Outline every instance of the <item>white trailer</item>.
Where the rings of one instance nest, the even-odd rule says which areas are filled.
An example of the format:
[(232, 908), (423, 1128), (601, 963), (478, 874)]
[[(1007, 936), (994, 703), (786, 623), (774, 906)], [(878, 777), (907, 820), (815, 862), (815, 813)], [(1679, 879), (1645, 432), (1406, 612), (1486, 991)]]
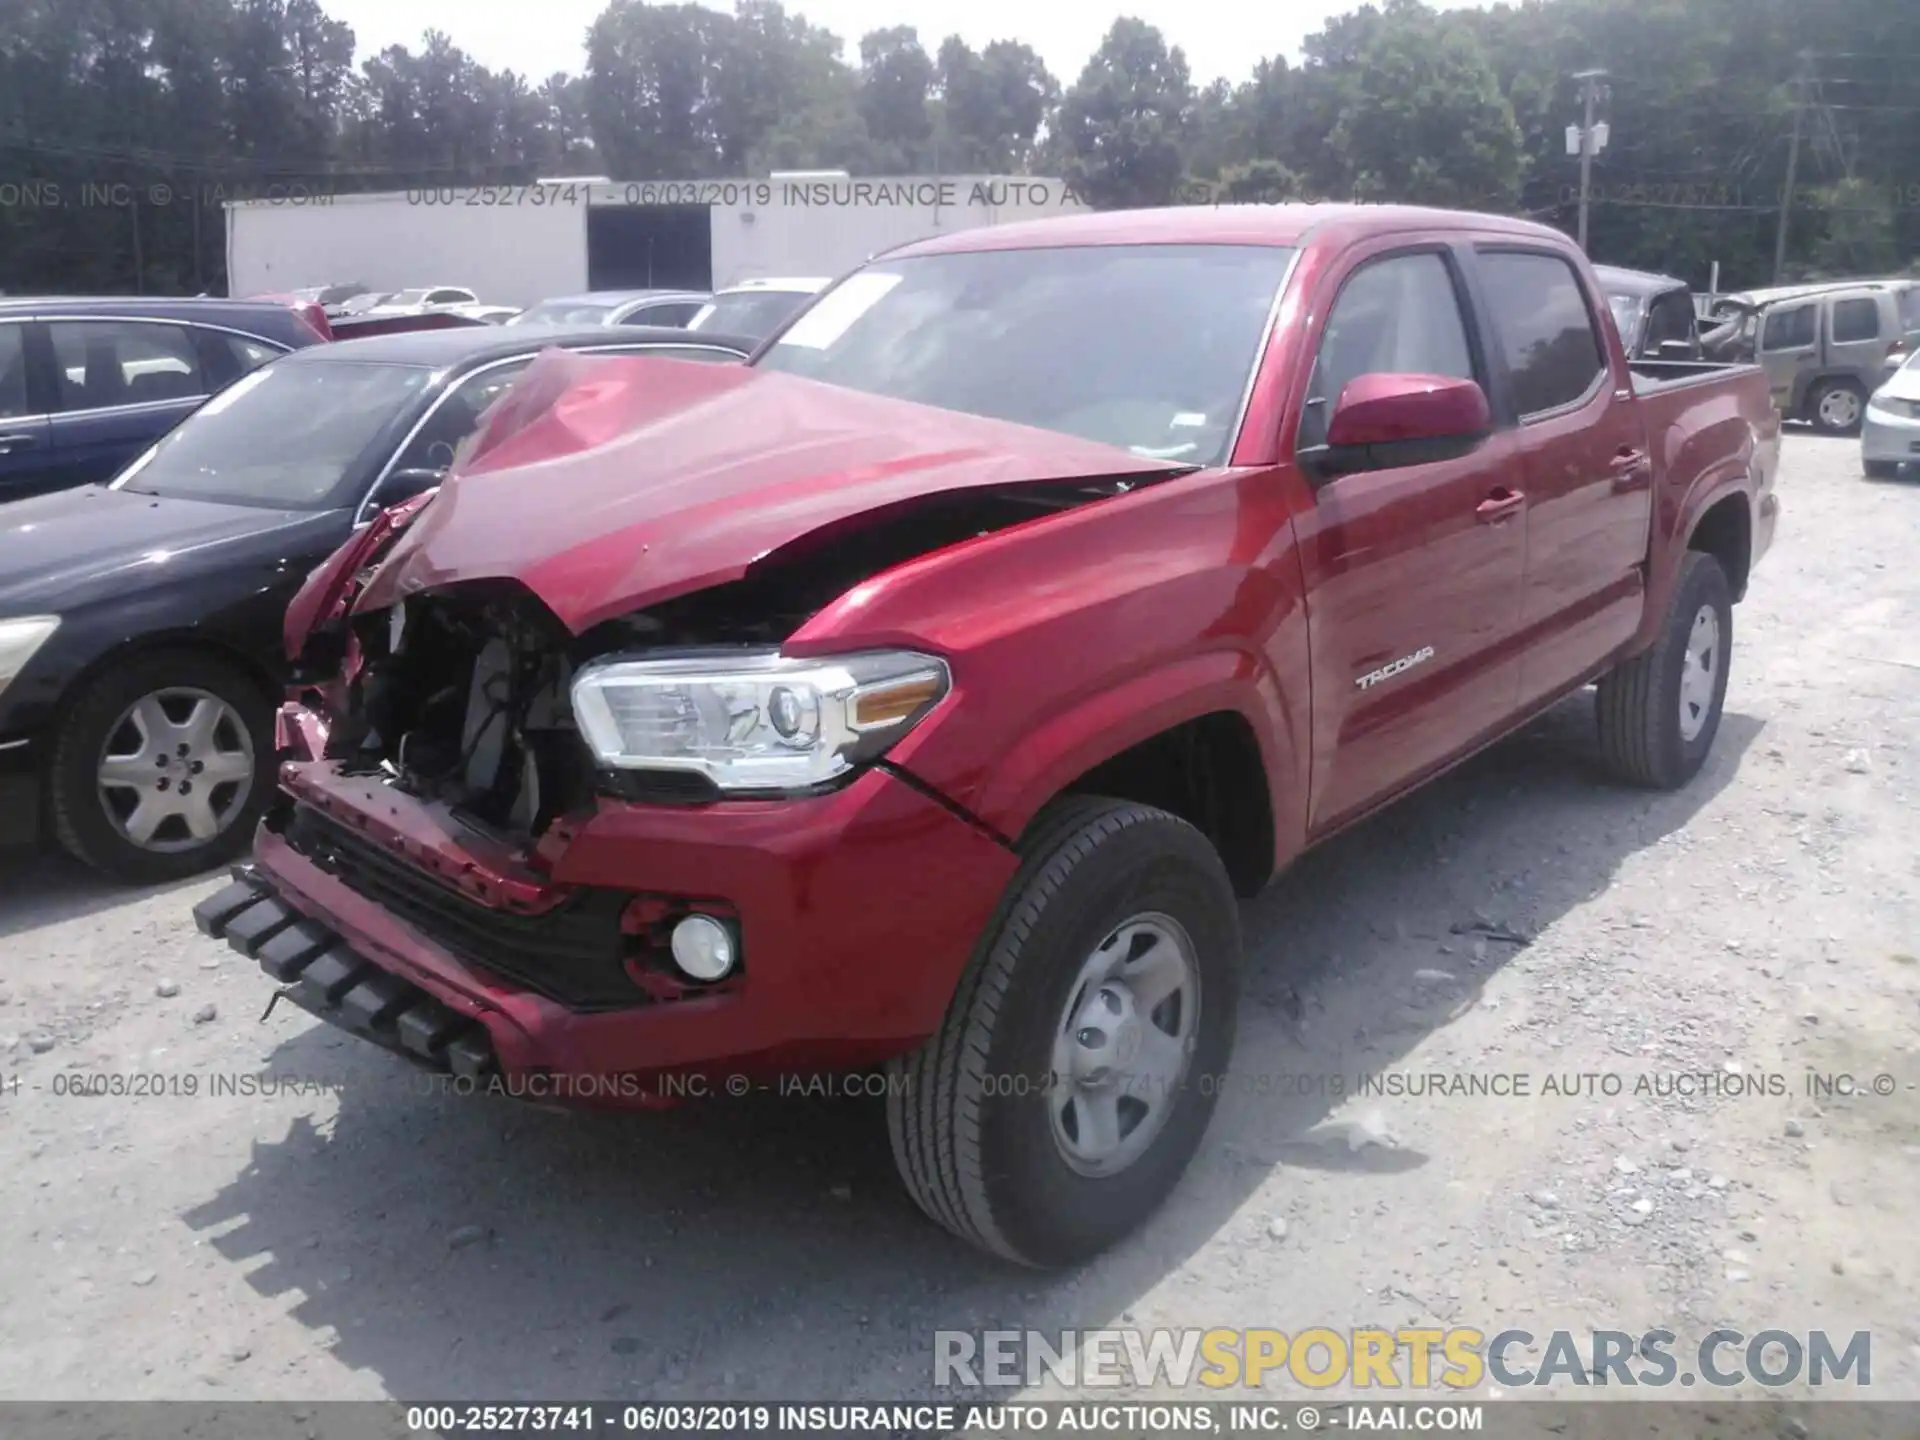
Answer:
[(993, 176), (928, 176), (855, 179), (837, 173), (805, 172), (734, 181), (620, 182), (559, 179), (526, 186), (451, 187), (373, 194), (298, 193), (229, 203), (225, 209), (229, 294), (242, 297), (352, 281), (383, 291), (429, 284), (464, 285), (489, 303), (529, 305), (547, 297), (602, 289), (671, 288), (710, 290), (770, 275), (841, 275), (879, 251), (932, 234), (1076, 211), (1084, 207), (1057, 178)]

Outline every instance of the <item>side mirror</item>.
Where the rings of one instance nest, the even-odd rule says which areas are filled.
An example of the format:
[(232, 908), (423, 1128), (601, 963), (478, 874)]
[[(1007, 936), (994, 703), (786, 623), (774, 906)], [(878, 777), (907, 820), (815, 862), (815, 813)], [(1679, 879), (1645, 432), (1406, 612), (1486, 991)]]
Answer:
[(1475, 381), (1431, 375), (1374, 373), (1356, 377), (1340, 394), (1329, 422), (1325, 444), (1301, 454), (1301, 461), (1316, 478), (1326, 480), (1344, 474), (1433, 463), (1470, 454), (1492, 433), (1492, 418), (1486, 395)]

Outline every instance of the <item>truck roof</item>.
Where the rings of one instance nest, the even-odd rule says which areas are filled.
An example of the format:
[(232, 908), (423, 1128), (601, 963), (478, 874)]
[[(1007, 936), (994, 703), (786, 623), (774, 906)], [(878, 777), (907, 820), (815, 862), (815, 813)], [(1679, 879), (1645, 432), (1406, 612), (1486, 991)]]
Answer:
[(1338, 231), (1349, 237), (1399, 231), (1485, 231), (1565, 243), (1564, 233), (1544, 225), (1505, 216), (1413, 206), (1319, 203), (1195, 206), (1084, 213), (968, 229), (922, 239), (886, 253), (888, 258), (985, 250), (1128, 244), (1230, 244), (1300, 246), (1324, 232)]

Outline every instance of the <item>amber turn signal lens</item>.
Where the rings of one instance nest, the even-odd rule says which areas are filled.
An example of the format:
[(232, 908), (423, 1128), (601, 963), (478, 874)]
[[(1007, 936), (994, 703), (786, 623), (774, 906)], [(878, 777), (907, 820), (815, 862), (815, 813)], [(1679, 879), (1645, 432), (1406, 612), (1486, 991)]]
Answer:
[(944, 690), (944, 678), (936, 672), (926, 672), (883, 684), (856, 694), (853, 705), (853, 721), (856, 729), (865, 730), (891, 725), (907, 719), (925, 706), (939, 699)]

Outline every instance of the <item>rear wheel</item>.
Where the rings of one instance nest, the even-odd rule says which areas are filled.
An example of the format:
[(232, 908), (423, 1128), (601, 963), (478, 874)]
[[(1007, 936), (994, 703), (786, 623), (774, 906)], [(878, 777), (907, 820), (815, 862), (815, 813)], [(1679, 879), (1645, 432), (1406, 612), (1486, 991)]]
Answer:
[(1604, 676), (1598, 686), (1597, 711), (1601, 752), (1608, 767), (1625, 782), (1650, 788), (1678, 789), (1700, 770), (1718, 731), (1728, 679), (1732, 632), (1731, 591), (1724, 570), (1713, 556), (1692, 550), (1684, 556), (1680, 579), (1661, 634), (1652, 647)]
[(150, 655), (97, 676), (74, 698), (62, 726), (50, 774), (50, 798), (56, 831), (64, 847), (82, 862), (125, 882), (156, 883), (192, 875), (231, 859), (250, 845), (256, 821), (272, 791), (275, 763), (270, 699), (248, 675), (215, 657), (175, 651)]
[(1020, 870), (954, 995), (941, 1030), (918, 1051), (893, 1063), (887, 1115), (896, 1164), (915, 1201), (934, 1220), (981, 1249), (1032, 1267), (1068, 1266), (1089, 1258), (1129, 1234), (1157, 1209), (1182, 1175), (1207, 1127), (1234, 1033), (1239, 943), (1237, 902), (1218, 854), (1197, 830), (1170, 814), (1136, 804), (1076, 797), (1037, 821)]
[(1815, 427), (1823, 433), (1834, 435), (1850, 435), (1858, 432), (1864, 413), (1866, 396), (1860, 385), (1850, 380), (1824, 381), (1811, 395), (1808, 406), (1809, 415)]

